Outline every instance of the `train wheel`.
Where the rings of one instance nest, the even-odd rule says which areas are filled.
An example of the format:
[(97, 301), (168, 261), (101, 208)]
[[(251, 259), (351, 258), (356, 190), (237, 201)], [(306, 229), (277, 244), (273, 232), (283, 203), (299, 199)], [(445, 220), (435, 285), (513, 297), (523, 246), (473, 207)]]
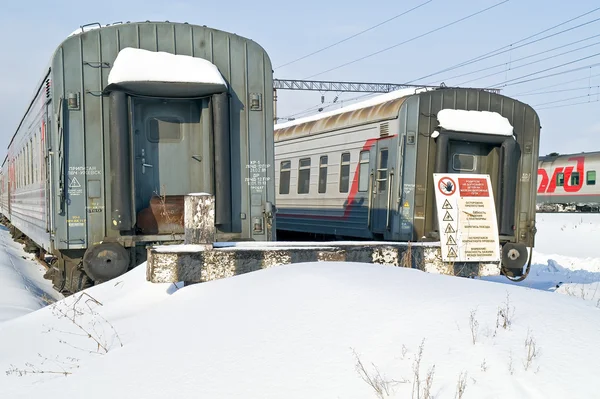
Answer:
[(122, 275), (127, 271), (130, 263), (130, 255), (129, 251), (119, 244), (107, 242), (89, 247), (83, 258), (83, 268), (87, 275), (96, 283), (100, 283)]

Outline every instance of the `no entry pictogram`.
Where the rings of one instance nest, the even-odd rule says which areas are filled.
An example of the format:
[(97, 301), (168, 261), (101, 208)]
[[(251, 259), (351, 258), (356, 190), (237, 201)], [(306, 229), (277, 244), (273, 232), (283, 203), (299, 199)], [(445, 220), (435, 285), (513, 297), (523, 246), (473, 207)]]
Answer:
[(442, 194), (449, 196), (454, 194), (456, 190), (456, 184), (452, 178), (448, 177), (444, 177), (438, 181), (438, 188)]

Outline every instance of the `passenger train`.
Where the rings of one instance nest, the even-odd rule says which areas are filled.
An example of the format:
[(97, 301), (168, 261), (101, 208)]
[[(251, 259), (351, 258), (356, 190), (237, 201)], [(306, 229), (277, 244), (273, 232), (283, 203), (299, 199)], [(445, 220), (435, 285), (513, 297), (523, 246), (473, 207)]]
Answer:
[(541, 157), (539, 161), (537, 199), (539, 212), (600, 212), (600, 186), (597, 182), (597, 172), (600, 172), (600, 152), (589, 152), (587, 153), (561, 154), (554, 153)]
[[(408, 242), (440, 242), (440, 230), (437, 222), (433, 178), (433, 173), (490, 174), (496, 206), (503, 272), (508, 278), (525, 276), (523, 266), (531, 261), (529, 248), (534, 247), (538, 158), (540, 123), (537, 113), (528, 105), (488, 90), (440, 87), (400, 90), (329, 112), (275, 125), (275, 163), (277, 198), (277, 239), (351, 239)], [(509, 135), (488, 134), (488, 126), (480, 126), (481, 130), (458, 131), (439, 125), (438, 112), (448, 109), (482, 111), (505, 117), (515, 130)]]
[(2, 165), (0, 180), (0, 212), (15, 238), (25, 239), (28, 248), (42, 260), (50, 259), (48, 276), (58, 291), (74, 293), (88, 286), (117, 277), (144, 260), (146, 244), (183, 241), (183, 197), (190, 192), (209, 192), (215, 195), (215, 218), (218, 241), (246, 240), (267, 241), (275, 239), (272, 205), (275, 201), (273, 162), (273, 90), (272, 67), (268, 54), (256, 42), (234, 34), (190, 23), (148, 22), (84, 26), (65, 39), (56, 49), (12, 138)]

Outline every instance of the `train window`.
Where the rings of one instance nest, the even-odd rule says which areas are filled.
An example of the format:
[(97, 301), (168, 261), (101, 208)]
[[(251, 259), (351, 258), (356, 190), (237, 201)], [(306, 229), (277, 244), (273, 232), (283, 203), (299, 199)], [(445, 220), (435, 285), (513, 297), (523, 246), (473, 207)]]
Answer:
[(289, 194), (290, 183), (291, 161), (282, 161), (280, 164), (280, 175), (279, 194)]
[(310, 168), (311, 158), (305, 158), (299, 160), (298, 181), (297, 190), (298, 194), (305, 194), (309, 193), (310, 183)]
[(384, 192), (387, 188), (387, 183), (388, 161), (388, 149), (381, 149), (379, 156), (379, 166), (377, 171), (378, 173), (377, 179), (378, 183), (378, 192)]
[(359, 178), (358, 189), (360, 192), (364, 192), (368, 190), (369, 182), (369, 155), (370, 155), (369, 151), (361, 151), (359, 159)]
[(318, 192), (320, 193), (324, 193), (326, 192), (327, 180), (327, 174), (328, 156), (321, 156), (320, 158), (319, 173), (319, 177)]
[(147, 127), (146, 132), (148, 141), (156, 143), (161, 142), (179, 142), (182, 138), (182, 125), (183, 121), (176, 117), (170, 116), (158, 116), (147, 119)]
[(340, 193), (344, 193), (348, 192), (349, 188), (350, 163), (350, 153), (342, 153), (341, 158), (340, 170), (339, 191)]
[(586, 184), (589, 185), (595, 185), (596, 181), (596, 171), (588, 171), (586, 175)]
[(556, 179), (556, 186), (563, 186), (564, 184), (564, 173), (558, 173)]
[(579, 185), (580, 181), (580, 177), (579, 172), (573, 172), (571, 176), (571, 180), (570, 184), (571, 186), (575, 186)]
[(458, 154), (454, 153), (453, 156), (453, 161), (452, 166), (455, 171), (475, 171), (475, 156), (471, 154)]

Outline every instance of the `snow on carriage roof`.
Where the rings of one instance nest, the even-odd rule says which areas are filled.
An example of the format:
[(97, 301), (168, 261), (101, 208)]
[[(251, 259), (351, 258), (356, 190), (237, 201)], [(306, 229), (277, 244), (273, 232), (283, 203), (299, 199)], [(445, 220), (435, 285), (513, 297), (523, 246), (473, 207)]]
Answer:
[(146, 81), (165, 82), (178, 82), (201, 83), (221, 85), (227, 88), (227, 84), (216, 66), (206, 59), (182, 55), (176, 55), (165, 52), (156, 52), (128, 47), (121, 50), (118, 55), (108, 76), (108, 84), (117, 84), (125, 82), (142, 82)]
[(390, 92), (359, 102), (327, 112), (316, 114), (275, 125), (275, 130), (289, 127), (308, 122), (314, 121), (335, 115), (364, 108), (418, 93), (424, 91), (432, 90), (435, 88), (408, 88)]
[(445, 129), (454, 131), (480, 133), (488, 134), (509, 136), (513, 135), (513, 128), (508, 119), (496, 112), (482, 111), (473, 111), (449, 109), (442, 109), (437, 115), (439, 125)]

